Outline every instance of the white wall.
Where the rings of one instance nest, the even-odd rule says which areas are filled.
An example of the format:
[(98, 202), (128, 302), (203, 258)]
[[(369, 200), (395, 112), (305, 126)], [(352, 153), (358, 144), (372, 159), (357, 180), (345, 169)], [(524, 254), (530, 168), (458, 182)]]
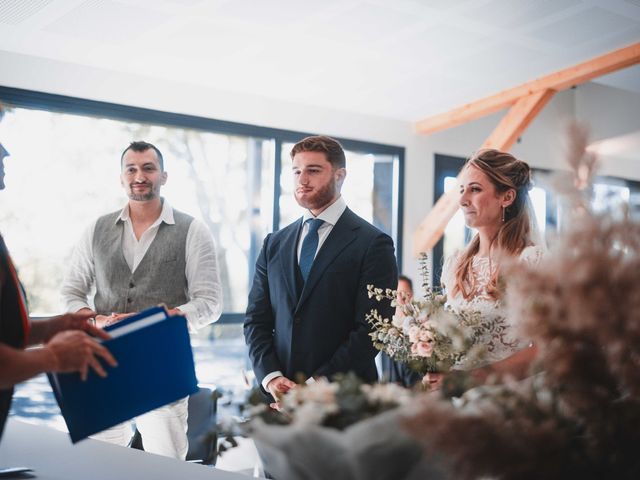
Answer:
[(575, 88), (576, 102), (576, 117), (583, 119), (588, 119), (591, 127), (593, 140), (600, 140), (626, 134), (640, 130), (640, 95), (634, 94), (624, 90), (595, 83), (588, 83)]
[(575, 90), (576, 100), (576, 117), (588, 122), (591, 128), (591, 136), (593, 140), (598, 141), (609, 139), (609, 148), (600, 157), (600, 170), (602, 174), (610, 175), (625, 178), (640, 180), (640, 95), (632, 94), (627, 91), (594, 83), (589, 83), (580, 86)]
[[(314, 132), (354, 139), (401, 146), (406, 148), (403, 245), (404, 259), (401, 270), (417, 280), (417, 267), (411, 256), (411, 241), (414, 230), (432, 206), (434, 154), (439, 153), (465, 157), (479, 147), (502, 117), (501, 113), (452, 129), (429, 136), (415, 135), (411, 123), (347, 112), (300, 105), (241, 94), (225, 92), (82, 66), (0, 51), (0, 85), (72, 96), (77, 97), (276, 128)], [(620, 121), (626, 126), (637, 124), (640, 98), (605, 86), (586, 87), (558, 93), (534, 121), (513, 149), (515, 155), (538, 167), (560, 168), (563, 156), (563, 133), (567, 120), (577, 115), (591, 120), (594, 128), (594, 138), (599, 139), (611, 135)], [(619, 164), (607, 172), (621, 176), (640, 178), (640, 169), (630, 170), (632, 166)]]

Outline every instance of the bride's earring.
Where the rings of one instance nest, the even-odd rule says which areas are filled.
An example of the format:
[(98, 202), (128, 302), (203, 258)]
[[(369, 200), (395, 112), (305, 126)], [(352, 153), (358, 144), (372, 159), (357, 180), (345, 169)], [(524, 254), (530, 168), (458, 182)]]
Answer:
[(502, 221), (504, 224), (505, 220), (505, 214), (506, 208), (504, 205), (502, 208)]

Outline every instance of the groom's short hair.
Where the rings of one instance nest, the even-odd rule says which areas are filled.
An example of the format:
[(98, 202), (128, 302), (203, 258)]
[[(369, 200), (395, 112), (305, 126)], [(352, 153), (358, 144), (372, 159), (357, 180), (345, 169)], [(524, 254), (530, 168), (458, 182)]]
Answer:
[(292, 160), (296, 154), (303, 152), (320, 152), (325, 153), (326, 158), (331, 164), (334, 169), (341, 168), (346, 168), (346, 159), (344, 151), (342, 147), (338, 141), (328, 136), (309, 136), (296, 143), (292, 149), (290, 155)]

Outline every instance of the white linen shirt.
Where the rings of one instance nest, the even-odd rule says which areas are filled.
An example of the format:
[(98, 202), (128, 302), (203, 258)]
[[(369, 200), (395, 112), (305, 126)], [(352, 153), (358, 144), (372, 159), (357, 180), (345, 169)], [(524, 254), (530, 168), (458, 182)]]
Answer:
[[(215, 243), (207, 227), (195, 218), (190, 224), (186, 239), (185, 254), (188, 303), (168, 308), (177, 308), (186, 316), (190, 331), (194, 332), (200, 328), (217, 320), (222, 312), (222, 293), (220, 282)], [(93, 308), (89, 303), (89, 298), (95, 285), (95, 277), (93, 247), (93, 239), (97, 218), (84, 233), (72, 254), (62, 286), (61, 292), (62, 300), (67, 311), (75, 312), (83, 308)], [(123, 208), (117, 220), (123, 220), (125, 229), (122, 250), (126, 261), (133, 274), (155, 238), (161, 223), (175, 224), (172, 207), (164, 199), (161, 213), (157, 220), (141, 235), (140, 240), (136, 239), (130, 217), (128, 204)]]
[[(298, 240), (297, 251), (298, 263), (299, 261), (303, 242), (309, 230), (309, 224), (305, 222), (309, 219), (320, 219), (325, 222), (318, 230), (318, 234), (319, 240), (315, 256), (326, 240), (337, 222), (347, 208), (346, 202), (341, 195), (336, 201), (320, 213), (316, 218), (309, 210), (305, 210), (302, 221), (303, 225), (300, 236)], [(262, 386), (267, 392), (267, 385), (273, 379), (283, 375), (281, 371), (275, 371), (266, 375), (262, 382)], [(309, 379), (306, 383), (310, 383), (314, 379)]]

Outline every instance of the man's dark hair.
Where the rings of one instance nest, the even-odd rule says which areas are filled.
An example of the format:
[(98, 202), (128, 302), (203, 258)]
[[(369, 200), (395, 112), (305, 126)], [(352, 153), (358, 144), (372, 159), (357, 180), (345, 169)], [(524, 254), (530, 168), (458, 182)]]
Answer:
[(413, 284), (412, 280), (408, 277), (404, 275), (400, 274), (398, 277), (398, 281), (403, 281), (407, 282), (412, 292), (413, 292)]
[(346, 167), (346, 160), (344, 151), (339, 142), (327, 136), (311, 136), (305, 138), (294, 145), (290, 153), (292, 160), (296, 154), (303, 152), (320, 152), (325, 153), (327, 159), (331, 164), (334, 169)]
[(157, 147), (150, 143), (143, 141), (134, 141), (122, 152), (121, 159), (121, 168), (124, 158), (127, 151), (131, 150), (135, 152), (144, 152), (152, 148), (155, 151), (159, 164), (161, 171), (164, 171), (164, 166), (163, 155)]

